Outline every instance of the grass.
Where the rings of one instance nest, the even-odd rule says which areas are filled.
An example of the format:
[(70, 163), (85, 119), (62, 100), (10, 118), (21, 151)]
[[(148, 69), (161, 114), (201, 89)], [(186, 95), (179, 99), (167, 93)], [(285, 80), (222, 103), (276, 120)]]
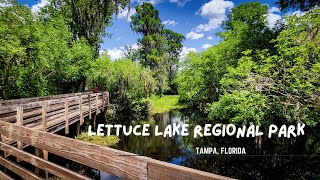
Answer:
[(185, 108), (185, 105), (179, 103), (179, 95), (164, 95), (161, 97), (153, 96), (150, 98), (151, 106), (151, 112), (152, 114), (157, 113), (162, 113), (167, 112), (171, 110)]
[(102, 146), (111, 146), (117, 144), (119, 142), (119, 138), (115, 135), (105, 136), (88, 136), (88, 133), (86, 132), (84, 132), (82, 133), (76, 137), (74, 137), (78, 140), (79, 140), (90, 143)]

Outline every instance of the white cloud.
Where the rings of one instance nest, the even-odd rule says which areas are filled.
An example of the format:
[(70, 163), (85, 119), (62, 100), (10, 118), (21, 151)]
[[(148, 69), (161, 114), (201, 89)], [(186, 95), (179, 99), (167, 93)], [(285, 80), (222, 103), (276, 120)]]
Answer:
[(40, 10), (42, 8), (49, 4), (50, 0), (42, 0), (37, 4), (36, 4), (31, 7), (31, 11), (34, 13), (38, 13)]
[(169, 20), (171, 19), (164, 21), (163, 20), (162, 24), (170, 26), (174, 26), (178, 24), (178, 23), (173, 20)]
[(275, 7), (270, 7), (272, 8), (269, 8), (268, 12), (271, 13), (276, 13), (274, 12), (280, 13), (281, 12), (279, 8)]
[(211, 0), (203, 5), (198, 11), (197, 14), (199, 14), (203, 17), (209, 19), (209, 22), (206, 24), (201, 24), (196, 27), (196, 32), (209, 31), (210, 31), (217, 28), (221, 25), (222, 21), (226, 19), (226, 13), (229, 8), (229, 10), (234, 7), (234, 3), (232, 1), (216, 0)]
[(273, 28), (275, 25), (277, 21), (281, 19), (281, 16), (277, 14), (272, 13), (268, 13), (267, 18), (268, 22), (268, 26), (269, 28)]
[(194, 48), (191, 48), (183, 47), (180, 54), (180, 60), (184, 60), (188, 53), (191, 52), (196, 52), (198, 51)]
[(135, 8), (130, 8), (130, 11), (128, 7), (123, 8), (125, 9), (120, 10), (120, 12), (117, 16), (118, 19), (128, 20), (126, 21), (131, 22), (131, 18), (130, 17), (136, 13), (136, 12)]
[(131, 45), (131, 48), (135, 50), (139, 49), (141, 47), (137, 44), (139, 43), (134, 43), (136, 44)]
[(203, 44), (202, 47), (203, 49), (207, 49), (213, 45), (209, 44)]
[[(109, 55), (111, 60), (115, 60), (125, 57), (125, 54), (127, 51), (126, 47), (122, 46), (121, 46), (118, 48), (116, 47), (112, 49), (102, 50), (100, 50), (99, 55), (105, 55), (105, 54)], [(135, 43), (130, 46), (128, 46), (132, 49), (136, 50), (140, 48), (140, 46), (136, 43)]]
[(214, 38), (212, 36), (208, 36), (207, 38), (208, 40), (212, 40)]
[(296, 11), (295, 11), (288, 15), (296, 15), (298, 17), (302, 16), (306, 13), (299, 10), (298, 10)]
[(194, 40), (202, 38), (204, 35), (203, 33), (197, 33), (192, 31), (190, 32), (187, 34), (186, 33), (186, 38), (189, 39)]
[(111, 60), (114, 60), (119, 59), (123, 57), (124, 57), (124, 51), (120, 49), (116, 48), (112, 48), (114, 49), (107, 49), (107, 51), (106, 51), (109, 56), (110, 56)]
[(169, 0), (169, 2), (174, 3), (175, 3), (179, 6), (183, 6), (188, 2), (192, 0)]
[(281, 15), (278, 14), (281, 12), (279, 8), (275, 7), (270, 7), (268, 10), (267, 19), (268, 23), (268, 27), (271, 28), (273, 28), (275, 26), (276, 22), (282, 18)]

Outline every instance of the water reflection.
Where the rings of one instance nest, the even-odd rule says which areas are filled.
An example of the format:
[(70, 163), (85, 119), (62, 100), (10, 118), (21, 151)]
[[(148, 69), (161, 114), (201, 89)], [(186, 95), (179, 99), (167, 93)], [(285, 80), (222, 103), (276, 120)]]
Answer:
[[(237, 139), (233, 137), (206, 137), (194, 139), (191, 131), (189, 136), (185, 137), (179, 136), (169, 137), (155, 136), (151, 133), (149, 137), (135, 136), (133, 135), (120, 137), (121, 140), (115, 148), (129, 152), (151, 157), (156, 159), (197, 169), (218, 174), (241, 179), (315, 179), (320, 178), (320, 137), (319, 128), (305, 129), (306, 135), (295, 138), (273, 138), (269, 139), (265, 137), (259, 139), (255, 138), (241, 138)], [(196, 124), (203, 125), (208, 121), (198, 113), (186, 111), (173, 111), (161, 114), (156, 114), (145, 121), (136, 121), (128, 122), (127, 125), (134, 125), (147, 123), (151, 125), (150, 132), (153, 132), (157, 124), (162, 132), (166, 126), (174, 123), (181, 124), (185, 123), (190, 125), (189, 129), (193, 129)], [(196, 155), (196, 147), (245, 147), (247, 156), (213, 155)]]

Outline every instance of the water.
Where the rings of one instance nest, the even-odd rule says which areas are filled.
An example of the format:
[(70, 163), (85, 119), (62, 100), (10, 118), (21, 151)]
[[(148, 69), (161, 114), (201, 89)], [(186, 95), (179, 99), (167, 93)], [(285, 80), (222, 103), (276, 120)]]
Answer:
[[(311, 129), (305, 129), (306, 135), (295, 138), (272, 138), (262, 137), (261, 139), (253, 138), (241, 138), (237, 139), (233, 137), (206, 137), (194, 139), (191, 131), (189, 136), (184, 137), (180, 136), (169, 137), (153, 136), (153, 133), (146, 137), (130, 135), (131, 136), (120, 136), (121, 140), (114, 148), (168, 162), (225, 176), (242, 179), (320, 179), (320, 133), (316, 127)], [(196, 124), (202, 125), (208, 122), (205, 118), (201, 117), (201, 114), (183, 110), (185, 111), (173, 111), (161, 114), (156, 114), (145, 120), (128, 122), (127, 126), (147, 123), (151, 125), (150, 132), (153, 132), (155, 125), (159, 125), (161, 132), (169, 124), (177, 123), (190, 125), (189, 129), (193, 129)], [(196, 147), (216, 147), (220, 150), (220, 147), (245, 147), (247, 155), (196, 155)]]

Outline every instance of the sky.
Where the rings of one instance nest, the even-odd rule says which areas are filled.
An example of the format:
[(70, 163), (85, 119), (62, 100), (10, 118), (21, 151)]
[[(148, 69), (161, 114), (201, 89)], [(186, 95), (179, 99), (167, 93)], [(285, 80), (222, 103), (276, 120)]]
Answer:
[[(130, 15), (135, 13), (134, 7), (144, 2), (151, 2), (159, 12), (159, 15), (165, 28), (170, 29), (183, 35), (187, 38), (183, 43), (183, 48), (181, 54), (182, 58), (190, 51), (200, 52), (220, 42), (220, 40), (216, 33), (222, 31), (221, 22), (226, 19), (230, 9), (246, 2), (256, 2), (253, 0), (131, 0), (131, 7), (129, 11), (128, 8), (123, 9), (118, 15), (114, 15), (112, 21), (113, 22), (112, 26), (106, 28), (106, 32), (112, 36), (103, 37), (103, 43), (101, 43), (101, 52), (105, 52), (113, 59), (121, 58), (124, 54), (125, 50), (124, 46), (127, 45), (136, 48), (138, 47), (137, 42), (139, 38), (138, 34), (132, 31), (130, 27)], [(275, 4), (276, 0), (260, 0), (259, 3), (268, 5), (269, 10), (267, 18), (268, 22), (268, 26), (273, 27), (276, 21), (281, 19), (282, 14)], [(37, 1), (33, 0), (18, 0), (19, 3), (24, 4), (31, 8), (33, 12), (37, 12), (39, 9), (47, 4), (50, 0), (41, 0)], [(294, 13), (302, 13), (300, 12), (291, 12)]]

